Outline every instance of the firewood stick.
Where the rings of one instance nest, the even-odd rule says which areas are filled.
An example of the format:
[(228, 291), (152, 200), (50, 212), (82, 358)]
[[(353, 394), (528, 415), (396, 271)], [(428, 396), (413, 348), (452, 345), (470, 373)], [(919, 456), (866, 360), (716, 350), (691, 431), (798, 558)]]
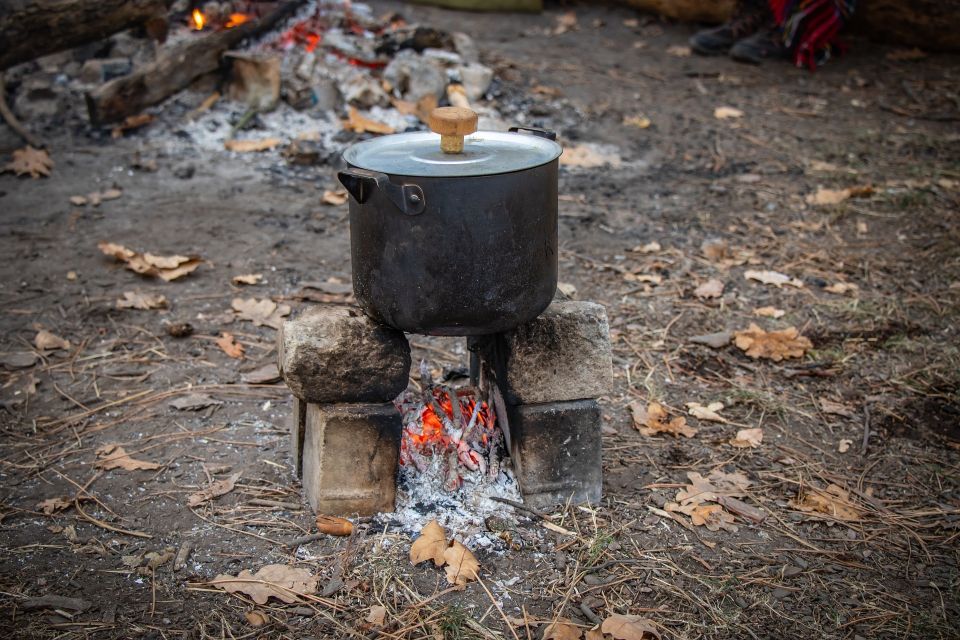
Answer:
[(155, 61), (128, 75), (110, 81), (86, 95), (86, 101), (91, 122), (96, 125), (117, 122), (146, 108), (157, 104), (186, 87), (201, 75), (217, 70), (221, 63), (221, 57), (226, 51), (239, 45), (243, 40), (266, 33), (291, 16), (306, 0), (289, 0), (261, 19), (244, 23), (239, 26), (189, 40), (161, 54)]

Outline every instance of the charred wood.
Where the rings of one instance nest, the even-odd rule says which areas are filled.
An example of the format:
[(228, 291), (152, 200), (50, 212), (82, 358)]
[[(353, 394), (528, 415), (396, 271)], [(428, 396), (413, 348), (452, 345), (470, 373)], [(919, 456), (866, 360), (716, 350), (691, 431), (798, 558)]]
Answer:
[(223, 54), (236, 47), (244, 40), (264, 34), (292, 15), (306, 0), (290, 0), (259, 20), (248, 22), (235, 27), (187, 41), (168, 51), (161, 53), (155, 61), (127, 76), (115, 79), (88, 93), (86, 99), (90, 119), (93, 124), (98, 125), (116, 122), (159, 103), (188, 86), (198, 77), (217, 70), (221, 66)]

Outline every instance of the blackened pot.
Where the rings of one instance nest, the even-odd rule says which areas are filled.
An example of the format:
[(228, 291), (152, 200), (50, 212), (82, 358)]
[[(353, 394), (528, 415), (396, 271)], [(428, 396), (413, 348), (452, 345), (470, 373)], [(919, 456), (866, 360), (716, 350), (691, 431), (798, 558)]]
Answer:
[[(435, 335), (484, 335), (508, 330), (536, 317), (550, 304), (556, 290), (558, 269), (558, 147), (550, 134), (538, 131), (534, 134), (547, 137), (557, 150), (547, 162), (519, 170), (481, 175), (406, 175), (374, 171), (351, 164), (349, 152), (344, 155), (351, 167), (337, 176), (352, 196), (349, 203), (353, 288), (358, 303), (371, 317), (405, 332)], [(535, 136), (519, 133), (486, 134), (486, 139), (513, 135), (521, 145)], [(468, 140), (465, 158), (480, 152), (481, 145)], [(463, 173), (465, 169), (440, 169), (439, 173)], [(400, 134), (414, 137), (433, 134)], [(510, 166), (509, 162), (491, 166)]]

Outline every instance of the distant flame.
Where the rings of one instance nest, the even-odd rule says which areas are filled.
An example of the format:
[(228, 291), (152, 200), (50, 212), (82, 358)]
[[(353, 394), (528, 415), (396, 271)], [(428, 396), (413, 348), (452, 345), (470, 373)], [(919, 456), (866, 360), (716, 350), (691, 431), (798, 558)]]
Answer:
[(194, 9), (192, 13), (192, 23), (191, 25), (193, 29), (198, 31), (203, 29), (206, 23), (206, 19), (203, 13), (198, 9)]
[(225, 28), (232, 28), (238, 26), (247, 22), (252, 18), (246, 14), (240, 13), (231, 13), (228, 20), (225, 24)]

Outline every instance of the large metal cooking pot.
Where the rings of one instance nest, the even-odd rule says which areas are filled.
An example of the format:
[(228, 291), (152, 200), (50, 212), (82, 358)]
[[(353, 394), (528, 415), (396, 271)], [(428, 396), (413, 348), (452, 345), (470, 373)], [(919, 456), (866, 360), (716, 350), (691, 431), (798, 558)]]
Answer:
[(562, 151), (551, 132), (514, 128), (508, 132), (476, 132), (476, 114), (469, 110), (450, 107), (435, 110), (430, 119), (431, 130), (441, 133), (419, 132), (384, 136), (352, 145), (342, 155), (349, 167), (337, 177), (352, 196), (349, 203), (353, 289), (359, 305), (373, 318), (406, 332), (436, 335), (483, 335), (505, 331), (536, 317), (548, 306), (556, 291), (558, 265), (557, 212), (558, 159)]

